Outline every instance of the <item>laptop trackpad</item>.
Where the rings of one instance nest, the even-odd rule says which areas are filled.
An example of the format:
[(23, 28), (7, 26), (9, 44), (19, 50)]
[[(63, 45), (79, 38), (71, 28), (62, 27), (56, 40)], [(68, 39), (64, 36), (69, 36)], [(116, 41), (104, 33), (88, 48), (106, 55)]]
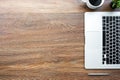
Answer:
[(97, 47), (97, 49), (101, 47), (102, 45), (102, 32), (98, 31), (87, 31), (85, 35), (85, 41), (86, 47), (89, 47), (89, 49), (96, 49)]

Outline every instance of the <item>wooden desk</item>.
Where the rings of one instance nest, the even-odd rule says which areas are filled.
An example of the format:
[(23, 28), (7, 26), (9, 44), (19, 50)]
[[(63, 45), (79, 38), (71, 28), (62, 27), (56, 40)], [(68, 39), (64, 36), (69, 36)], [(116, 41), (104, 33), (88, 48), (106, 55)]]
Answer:
[[(85, 70), (84, 67), (84, 27), (83, 23), (84, 17), (83, 19), (84, 12), (88, 11), (92, 11), (94, 10), (90, 10), (80, 1), (82, 0), (0, 0), (0, 80), (119, 80), (120, 78), (120, 70)], [(99, 77), (91, 76), (87, 76), (88, 71), (89, 72), (108, 72), (112, 74), (109, 76), (97, 76)], [(105, 0), (105, 3), (103, 7), (93, 11), (110, 11), (109, 4), (110, 0)]]

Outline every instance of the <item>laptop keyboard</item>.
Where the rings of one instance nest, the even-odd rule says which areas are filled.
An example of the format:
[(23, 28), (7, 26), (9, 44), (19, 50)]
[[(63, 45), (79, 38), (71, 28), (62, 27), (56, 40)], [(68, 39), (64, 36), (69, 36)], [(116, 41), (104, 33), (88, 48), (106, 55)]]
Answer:
[(120, 16), (104, 16), (102, 17), (103, 31), (103, 54), (102, 58), (103, 60), (102, 64), (120, 64)]

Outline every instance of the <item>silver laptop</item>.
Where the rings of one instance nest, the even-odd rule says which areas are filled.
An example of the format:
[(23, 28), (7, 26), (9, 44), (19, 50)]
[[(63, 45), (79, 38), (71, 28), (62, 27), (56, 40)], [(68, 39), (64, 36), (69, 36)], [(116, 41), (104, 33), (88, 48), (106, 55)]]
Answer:
[(120, 69), (120, 12), (86, 12), (85, 15), (85, 22), (84, 20), (85, 24), (85, 68), (88, 69)]

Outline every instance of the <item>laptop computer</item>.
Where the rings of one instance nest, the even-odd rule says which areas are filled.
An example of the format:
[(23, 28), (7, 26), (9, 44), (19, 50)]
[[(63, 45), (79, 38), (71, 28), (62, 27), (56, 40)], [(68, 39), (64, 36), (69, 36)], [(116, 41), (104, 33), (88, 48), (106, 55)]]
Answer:
[(120, 69), (120, 12), (86, 12), (84, 16), (85, 18), (84, 20), (85, 24), (85, 68), (88, 69)]

